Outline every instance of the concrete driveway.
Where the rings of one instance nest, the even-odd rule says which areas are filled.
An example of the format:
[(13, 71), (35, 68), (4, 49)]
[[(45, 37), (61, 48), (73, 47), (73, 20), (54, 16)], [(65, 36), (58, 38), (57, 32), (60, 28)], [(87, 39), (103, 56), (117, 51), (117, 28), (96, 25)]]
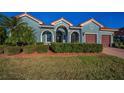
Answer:
[(124, 59), (124, 49), (114, 48), (106, 47), (108, 48), (103, 48), (103, 53), (110, 55), (116, 56)]

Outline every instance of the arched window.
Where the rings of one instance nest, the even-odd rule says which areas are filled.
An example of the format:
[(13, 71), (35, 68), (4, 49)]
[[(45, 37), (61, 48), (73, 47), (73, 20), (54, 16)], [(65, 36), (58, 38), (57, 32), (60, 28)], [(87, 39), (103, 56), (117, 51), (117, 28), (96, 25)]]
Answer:
[(44, 32), (43, 32), (42, 36), (42, 40), (44, 43), (48, 43), (52, 42), (52, 33), (50, 31), (46, 31)]
[(67, 42), (67, 41), (68, 37), (67, 39), (68, 33), (67, 29), (63, 26), (61, 26), (57, 28), (56, 33), (56, 42)]
[(79, 36), (78, 32), (73, 32), (71, 35), (71, 42), (74, 43), (79, 43)]

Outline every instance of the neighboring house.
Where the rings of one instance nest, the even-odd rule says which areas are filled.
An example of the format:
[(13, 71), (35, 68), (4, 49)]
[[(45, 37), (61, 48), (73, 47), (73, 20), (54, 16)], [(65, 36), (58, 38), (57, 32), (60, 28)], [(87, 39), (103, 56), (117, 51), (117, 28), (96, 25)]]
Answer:
[(107, 47), (112, 45), (113, 41), (113, 37), (114, 31), (117, 31), (117, 29), (113, 29), (104, 27), (104, 26), (95, 20), (93, 18), (83, 23), (78, 26), (73, 26), (73, 24), (66, 20), (67, 19), (61, 18), (51, 23), (51, 25), (46, 25), (41, 21), (34, 17), (26, 13), (16, 16), (23, 19), (21, 20), (23, 20), (29, 24), (29, 26), (33, 27), (33, 28), (35, 31), (36, 38), (37, 42), (41, 42), (48, 43), (54, 42), (71, 43), (93, 43), (102, 44)]
[(115, 32), (115, 39), (119, 39), (120, 41), (124, 42), (124, 28), (120, 28), (122, 29), (119, 29), (119, 31)]

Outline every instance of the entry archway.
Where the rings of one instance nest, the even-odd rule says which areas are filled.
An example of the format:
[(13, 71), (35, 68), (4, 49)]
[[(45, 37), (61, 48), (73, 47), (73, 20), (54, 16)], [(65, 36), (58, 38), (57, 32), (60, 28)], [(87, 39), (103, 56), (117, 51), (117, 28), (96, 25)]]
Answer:
[(65, 28), (67, 27), (61, 26), (57, 28), (56, 33), (56, 42), (60, 42), (64, 43), (68, 41), (68, 30)]

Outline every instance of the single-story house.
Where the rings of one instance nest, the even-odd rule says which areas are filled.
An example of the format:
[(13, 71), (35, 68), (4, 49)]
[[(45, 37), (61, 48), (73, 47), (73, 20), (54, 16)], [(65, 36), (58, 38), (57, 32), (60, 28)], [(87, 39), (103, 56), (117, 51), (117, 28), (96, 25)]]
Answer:
[(82, 23), (78, 26), (73, 26), (73, 24), (67, 20), (63, 18), (61, 18), (53, 22), (49, 25), (45, 25), (42, 21), (26, 13), (16, 16), (17, 17), (21, 18), (23, 20), (28, 23), (28, 25), (32, 27), (34, 29), (34, 33), (36, 36), (36, 38), (37, 42), (41, 42), (48, 43), (54, 42), (69, 43), (92, 43), (103, 44), (103, 46), (107, 46), (108, 47), (112, 45), (113, 41), (114, 30), (115, 31), (117, 31), (117, 29), (108, 28), (104, 27), (101, 23), (97, 22), (96, 20), (92, 18), (87, 21)]

